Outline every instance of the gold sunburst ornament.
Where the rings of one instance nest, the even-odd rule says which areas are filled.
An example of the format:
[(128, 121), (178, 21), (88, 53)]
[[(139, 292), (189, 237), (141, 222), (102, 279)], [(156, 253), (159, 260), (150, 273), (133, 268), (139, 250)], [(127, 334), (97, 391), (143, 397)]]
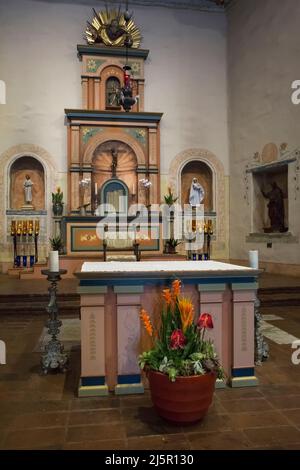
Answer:
[(93, 9), (94, 16), (92, 22), (87, 22), (87, 28), (85, 32), (85, 36), (88, 44), (102, 43), (107, 46), (122, 47), (128, 47), (137, 48), (140, 46), (141, 38), (141, 34), (139, 29), (135, 24), (132, 18), (126, 20), (124, 14), (120, 13), (120, 9), (118, 10), (114, 9), (110, 10), (107, 9), (98, 13)]

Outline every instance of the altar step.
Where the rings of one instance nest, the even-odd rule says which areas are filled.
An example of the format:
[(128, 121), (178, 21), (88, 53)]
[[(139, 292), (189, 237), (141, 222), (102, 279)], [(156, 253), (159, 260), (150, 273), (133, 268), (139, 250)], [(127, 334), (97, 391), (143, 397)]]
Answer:
[[(23, 294), (17, 295), (17, 293), (14, 295), (0, 295), (0, 315), (9, 315), (13, 314), (24, 315), (47, 315), (46, 308), (48, 304), (49, 300), (48, 294)], [(79, 317), (80, 313), (80, 296), (75, 293), (68, 293), (64, 294), (58, 294), (57, 298), (58, 302), (59, 312), (60, 315), (71, 315), (74, 317)]]
[(261, 303), (261, 307), (300, 306), (300, 285), (298, 286), (286, 286), (273, 288), (271, 287), (260, 288), (258, 291), (258, 296)]

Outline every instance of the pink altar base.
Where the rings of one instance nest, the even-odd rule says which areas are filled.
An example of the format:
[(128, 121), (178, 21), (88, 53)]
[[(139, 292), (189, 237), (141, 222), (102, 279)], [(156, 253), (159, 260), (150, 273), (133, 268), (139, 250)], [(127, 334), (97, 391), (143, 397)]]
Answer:
[(139, 313), (141, 306), (153, 314), (159, 314), (159, 307), (161, 303), (161, 287), (170, 285), (176, 277), (183, 282), (184, 295), (192, 298), (196, 311), (212, 313), (215, 328), (209, 332), (227, 376), (226, 382), (218, 381), (216, 387), (236, 387), (255, 386), (258, 382), (255, 376), (254, 359), (254, 303), (256, 294), (258, 270), (214, 261), (148, 261), (146, 262), (86, 262), (76, 275), (80, 281), (78, 291), (81, 296), (81, 377), (79, 387), (79, 396), (98, 396), (105, 395), (112, 391), (117, 394), (143, 393), (144, 389), (137, 361), (137, 357), (141, 350), (141, 328)]

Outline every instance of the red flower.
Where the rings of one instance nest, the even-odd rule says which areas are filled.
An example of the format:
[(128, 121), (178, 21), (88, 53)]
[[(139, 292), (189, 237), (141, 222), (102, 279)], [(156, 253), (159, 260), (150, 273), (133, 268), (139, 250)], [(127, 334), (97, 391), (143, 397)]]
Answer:
[(182, 330), (178, 329), (176, 330), (174, 330), (171, 336), (170, 341), (170, 347), (172, 350), (183, 349), (185, 345), (186, 340)]
[(212, 316), (208, 313), (202, 313), (199, 317), (197, 324), (197, 327), (200, 329), (204, 328), (207, 329), (213, 329), (213, 325)]

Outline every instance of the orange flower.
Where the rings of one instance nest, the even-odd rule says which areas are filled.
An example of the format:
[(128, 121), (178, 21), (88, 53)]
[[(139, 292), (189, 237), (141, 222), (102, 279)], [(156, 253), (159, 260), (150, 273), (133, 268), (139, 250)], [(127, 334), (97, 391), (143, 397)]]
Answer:
[(194, 313), (194, 308), (192, 303), (189, 299), (185, 298), (181, 298), (178, 302), (178, 306), (181, 318), (182, 328), (183, 332), (185, 332), (188, 327), (189, 326), (193, 323)]
[(144, 326), (148, 334), (152, 337), (153, 333), (153, 327), (149, 316), (145, 309), (141, 309), (140, 313), (140, 317), (144, 324)]
[(163, 297), (166, 302), (167, 306), (170, 306), (172, 301), (172, 297), (170, 289), (164, 289), (163, 292)]
[(173, 294), (174, 299), (176, 300), (180, 294), (181, 290), (181, 281), (179, 280), (174, 280), (172, 284)]

